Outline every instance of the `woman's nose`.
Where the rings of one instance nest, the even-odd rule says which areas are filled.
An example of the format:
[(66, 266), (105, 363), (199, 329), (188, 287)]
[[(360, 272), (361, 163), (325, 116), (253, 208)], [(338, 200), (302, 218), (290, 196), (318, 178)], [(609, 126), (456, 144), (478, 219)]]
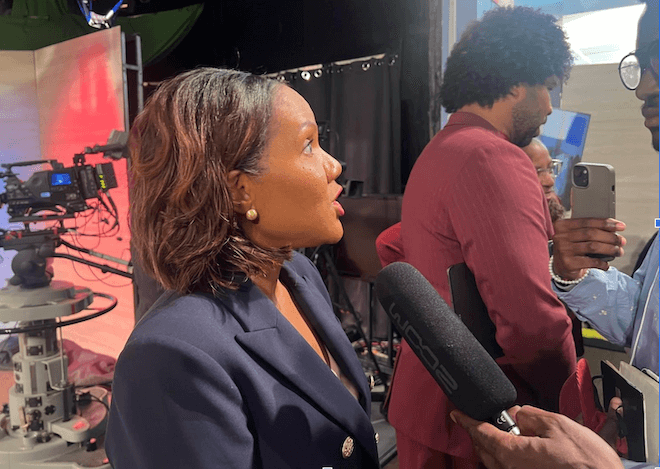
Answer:
[(328, 181), (332, 181), (338, 178), (342, 171), (342, 167), (338, 160), (331, 156), (330, 154), (326, 153), (327, 161), (326, 168), (326, 172), (328, 176)]

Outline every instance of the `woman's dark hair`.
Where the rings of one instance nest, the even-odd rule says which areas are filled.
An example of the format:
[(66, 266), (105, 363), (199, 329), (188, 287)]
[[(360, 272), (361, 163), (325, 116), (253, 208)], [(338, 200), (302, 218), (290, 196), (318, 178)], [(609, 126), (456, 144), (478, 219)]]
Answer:
[(440, 102), (447, 112), (452, 113), (473, 102), (485, 107), (491, 107), (495, 101), (508, 95), (513, 87), (522, 83), (532, 86), (543, 84), (553, 74), (563, 81), (567, 81), (573, 61), (565, 35), (553, 16), (528, 7), (509, 8), (495, 8), (484, 14), (482, 19), (469, 25), (453, 49), (447, 61), (440, 92)]
[(132, 243), (139, 256), (138, 261), (143, 269), (165, 287), (183, 293), (198, 291), (218, 291), (223, 288), (235, 289), (246, 276), (262, 273), (270, 266), (290, 258), (290, 249), (267, 249), (256, 246), (246, 238), (237, 221), (227, 180), (229, 171), (238, 170), (256, 176), (263, 171), (262, 157), (267, 141), (274, 94), (279, 84), (273, 80), (238, 71), (210, 68), (201, 68), (178, 75), (160, 85), (134, 123), (130, 139), (132, 187), (130, 191)]

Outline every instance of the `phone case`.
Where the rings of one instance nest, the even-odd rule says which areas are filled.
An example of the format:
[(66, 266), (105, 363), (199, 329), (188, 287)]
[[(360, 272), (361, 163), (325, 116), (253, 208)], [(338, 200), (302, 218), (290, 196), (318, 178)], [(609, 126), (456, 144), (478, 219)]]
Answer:
[(582, 166), (587, 168), (589, 173), (588, 185), (585, 187), (576, 186), (573, 175), (572, 176), (572, 218), (615, 218), (615, 175), (614, 168), (608, 164), (585, 163), (580, 163), (575, 166)]

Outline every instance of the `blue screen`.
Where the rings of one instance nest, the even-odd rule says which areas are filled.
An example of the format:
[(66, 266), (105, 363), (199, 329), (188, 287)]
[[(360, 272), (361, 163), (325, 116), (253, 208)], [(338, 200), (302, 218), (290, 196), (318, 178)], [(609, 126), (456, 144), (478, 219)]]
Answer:
[(553, 109), (553, 113), (548, 116), (547, 121), (543, 127), (543, 131), (539, 138), (547, 147), (552, 158), (562, 161), (562, 166), (559, 174), (555, 180), (555, 191), (566, 209), (570, 209), (570, 193), (571, 183), (570, 176), (573, 166), (581, 161), (586, 139), (590, 118), (589, 114), (567, 111), (559, 109)]
[(70, 185), (71, 183), (71, 177), (69, 173), (53, 173), (51, 176), (51, 186), (55, 186)]

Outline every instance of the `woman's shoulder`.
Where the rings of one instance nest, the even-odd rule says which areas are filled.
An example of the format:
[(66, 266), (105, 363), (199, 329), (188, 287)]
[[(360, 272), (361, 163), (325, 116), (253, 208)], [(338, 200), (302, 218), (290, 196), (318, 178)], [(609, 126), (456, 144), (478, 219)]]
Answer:
[[(184, 387), (193, 379), (212, 379), (233, 389), (232, 379), (235, 371), (242, 369), (239, 363), (247, 363), (246, 355), (235, 338), (243, 329), (221, 302), (214, 299), (212, 295), (200, 294), (180, 295), (170, 292), (169, 297), (155, 305), (135, 327), (118, 358), (115, 368), (113, 390), (123, 395), (123, 399), (141, 399), (135, 396), (126, 397), (135, 392), (134, 383), (139, 382), (143, 397), (145, 388), (164, 387), (175, 393), (187, 392)], [(185, 383), (183, 388), (171, 383)]]
[(225, 303), (215, 298), (211, 294), (201, 293), (182, 295), (170, 291), (164, 293), (154, 305), (136, 325), (129, 338), (127, 344), (183, 344), (187, 343), (202, 348), (213, 343), (217, 343), (221, 337), (235, 334), (243, 330), (240, 324)]

